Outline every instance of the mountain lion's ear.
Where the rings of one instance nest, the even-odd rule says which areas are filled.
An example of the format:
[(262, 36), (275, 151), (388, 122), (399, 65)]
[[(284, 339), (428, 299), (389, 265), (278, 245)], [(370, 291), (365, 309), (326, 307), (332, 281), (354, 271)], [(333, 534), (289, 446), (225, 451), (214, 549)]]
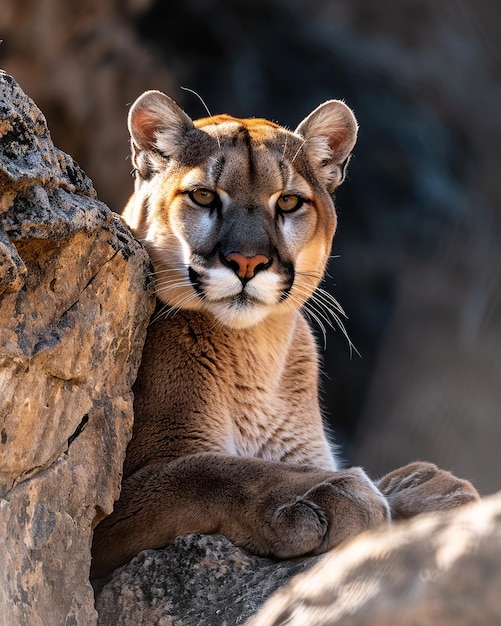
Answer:
[(319, 177), (331, 194), (344, 179), (346, 168), (351, 152), (356, 142), (358, 125), (354, 115), (348, 106), (338, 100), (332, 100), (324, 103), (317, 108), (299, 124), (295, 132), (305, 139), (305, 148), (312, 162), (318, 169)]
[(138, 167), (137, 161), (140, 153), (143, 151), (160, 153), (165, 156), (169, 156), (181, 143), (186, 133), (194, 128), (193, 121), (173, 100), (160, 91), (152, 90), (144, 93), (135, 101), (130, 110), (128, 118), (128, 127), (130, 131), (134, 165)]

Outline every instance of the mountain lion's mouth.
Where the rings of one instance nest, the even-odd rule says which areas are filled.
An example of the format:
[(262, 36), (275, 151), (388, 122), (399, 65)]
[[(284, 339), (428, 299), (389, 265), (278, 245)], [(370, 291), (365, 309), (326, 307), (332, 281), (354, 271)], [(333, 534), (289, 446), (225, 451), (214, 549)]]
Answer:
[(235, 294), (220, 298), (213, 298), (202, 290), (203, 297), (204, 301), (211, 304), (224, 305), (231, 307), (235, 307), (242, 308), (247, 306), (262, 305), (266, 303), (255, 295), (251, 295), (246, 291), (245, 287), (242, 287), (241, 291)]
[[(249, 294), (247, 287), (248, 283), (242, 285), (240, 289), (234, 293), (231, 293), (223, 297), (214, 297), (203, 287), (203, 275), (197, 272), (194, 268), (190, 266), (188, 271), (190, 281), (197, 295), (207, 303), (221, 305), (225, 306), (242, 308), (246, 306), (261, 305), (265, 304), (264, 299), (259, 298), (258, 294)], [(286, 295), (281, 299), (285, 299)]]

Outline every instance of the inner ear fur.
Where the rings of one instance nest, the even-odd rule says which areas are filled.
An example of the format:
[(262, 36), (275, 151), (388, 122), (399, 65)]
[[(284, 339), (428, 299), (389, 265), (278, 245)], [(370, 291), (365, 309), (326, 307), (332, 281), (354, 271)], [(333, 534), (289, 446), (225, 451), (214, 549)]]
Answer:
[(129, 111), (128, 124), (134, 154), (140, 151), (159, 151), (166, 156), (170, 155), (180, 144), (186, 133), (194, 128), (193, 121), (174, 101), (162, 92), (155, 90), (151, 90), (144, 93), (136, 100)]
[(346, 104), (338, 100), (330, 100), (320, 105), (301, 122), (294, 133), (305, 139), (305, 148), (310, 158), (319, 169), (320, 176), (330, 191), (342, 182), (346, 165), (357, 139), (358, 125), (354, 114)]

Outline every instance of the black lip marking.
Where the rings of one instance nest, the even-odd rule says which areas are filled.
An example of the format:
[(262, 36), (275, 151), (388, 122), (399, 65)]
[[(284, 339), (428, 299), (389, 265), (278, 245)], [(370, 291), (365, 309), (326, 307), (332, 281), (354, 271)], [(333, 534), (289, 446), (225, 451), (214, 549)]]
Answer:
[(201, 275), (197, 272), (190, 266), (188, 269), (189, 278), (192, 285), (195, 291), (198, 295), (202, 297), (204, 293), (202, 286)]
[(285, 264), (288, 276), (288, 283), (286, 287), (282, 290), (280, 298), (280, 303), (288, 298), (294, 284), (295, 278), (295, 272), (293, 264), (289, 262)]
[(293, 285), (291, 285), (286, 288), (282, 290), (279, 301), (282, 302), (286, 300), (289, 296), (292, 286)]

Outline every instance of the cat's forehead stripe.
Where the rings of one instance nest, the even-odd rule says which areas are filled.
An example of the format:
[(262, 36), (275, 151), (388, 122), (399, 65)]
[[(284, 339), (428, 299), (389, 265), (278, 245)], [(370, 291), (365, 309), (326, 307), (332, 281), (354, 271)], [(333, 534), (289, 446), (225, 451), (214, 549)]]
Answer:
[(210, 172), (211, 178), (214, 185), (217, 186), (222, 173), (226, 162), (226, 158), (224, 154), (222, 154), (211, 161)]
[(251, 118), (241, 119), (228, 115), (224, 114), (208, 118), (204, 118), (194, 121), (196, 127), (202, 129), (223, 141), (227, 138), (233, 139), (238, 138), (242, 139), (245, 134), (254, 142), (261, 142), (268, 141), (276, 138), (277, 129), (282, 129), (279, 125), (262, 118)]

